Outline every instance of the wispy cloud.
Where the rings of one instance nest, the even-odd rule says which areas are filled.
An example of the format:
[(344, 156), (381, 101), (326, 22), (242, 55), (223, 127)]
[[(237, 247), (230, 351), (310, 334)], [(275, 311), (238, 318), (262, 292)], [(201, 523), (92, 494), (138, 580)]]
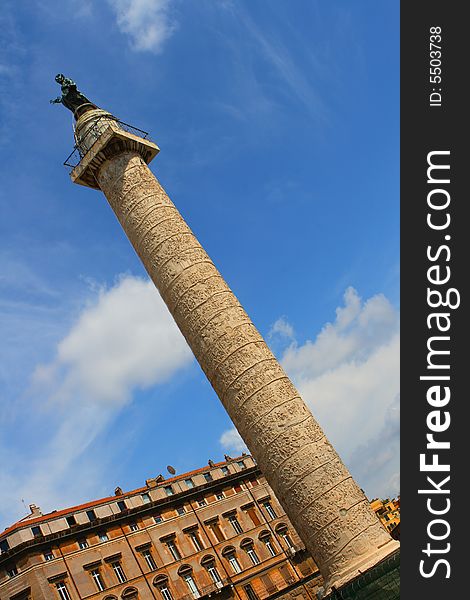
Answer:
[(246, 11), (237, 6), (236, 8), (232, 7), (245, 29), (253, 41), (266, 62), (273, 70), (282, 85), (278, 90), (288, 94), (300, 104), (314, 118), (324, 122), (328, 116), (328, 110), (317, 88), (298, 65), (283, 40), (272, 32), (267, 32), (265, 28), (260, 28)]
[(284, 338), (294, 339), (294, 330), (293, 328), (284, 317), (279, 317), (272, 326), (269, 332), (269, 337), (274, 337), (272, 336), (278, 335)]
[[(398, 493), (399, 466), (399, 314), (381, 293), (363, 302), (354, 288), (348, 288), (344, 295), (344, 305), (337, 308), (335, 321), (325, 325), (314, 341), (308, 340), (302, 344), (293, 341), (283, 353), (281, 363), (298, 388), (302, 396), (361, 485), (369, 495), (390, 495)], [(235, 430), (229, 430), (220, 439), (226, 449), (235, 449), (242, 443)], [(292, 334), (286, 319), (280, 319), (273, 325), (272, 332)]]
[[(14, 443), (9, 434), (0, 439), (0, 454), (6, 458), (0, 479), (0, 514), (6, 523), (18, 517), (19, 499), (26, 498), (39, 504), (47, 510), (79, 501), (88, 494), (98, 494), (95, 475), (105, 467), (106, 457), (84, 460), (83, 456), (90, 447), (95, 447), (99, 438), (131, 399), (134, 391), (164, 383), (193, 360), (189, 348), (152, 283), (136, 277), (123, 276), (109, 289), (103, 288), (89, 302), (76, 322), (58, 344), (55, 359), (36, 368), (26, 402), (19, 403), (9, 416), (11, 430), (17, 428), (16, 436), (22, 437), (22, 444)], [(69, 476), (73, 468), (74, 478)]]
[(176, 30), (177, 26), (175, 21), (171, 16), (171, 0), (108, 0), (115, 15), (117, 24), (120, 31), (129, 36), (131, 47), (136, 51), (147, 51), (158, 53), (162, 51), (164, 44)]
[(225, 430), (221, 436), (219, 441), (223, 449), (227, 451), (233, 451), (237, 453), (245, 452), (247, 448), (243, 440), (235, 427)]

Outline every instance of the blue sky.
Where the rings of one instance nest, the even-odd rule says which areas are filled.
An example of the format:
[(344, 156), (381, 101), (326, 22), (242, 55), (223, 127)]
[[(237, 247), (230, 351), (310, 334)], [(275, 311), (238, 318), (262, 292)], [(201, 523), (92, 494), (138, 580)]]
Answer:
[(151, 167), (299, 388), (314, 413), (369, 497), (398, 494), (399, 374), (399, 7), (397, 1), (232, 0), (5, 0), (0, 17), (0, 167), (2, 171), (0, 237), (0, 529), (23, 515), (32, 501), (47, 511), (112, 493), (116, 485), (131, 490), (172, 464), (180, 473), (242, 450), (242, 445), (220, 403), (194, 360), (101, 193), (72, 184), (63, 162), (73, 148), (72, 115), (62, 106), (48, 104), (60, 91), (53, 77), (60, 72), (73, 79), (88, 97), (123, 120), (145, 130), (162, 150)]

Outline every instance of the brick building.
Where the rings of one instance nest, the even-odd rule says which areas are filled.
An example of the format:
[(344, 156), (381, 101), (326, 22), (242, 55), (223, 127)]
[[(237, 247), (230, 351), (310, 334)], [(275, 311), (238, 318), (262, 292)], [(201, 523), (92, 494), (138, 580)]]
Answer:
[(312, 599), (323, 582), (317, 568), (252, 458), (244, 455), (191, 472), (169, 478), (159, 477), (147, 480), (145, 487), (125, 493), (118, 487), (114, 496), (43, 515), (33, 504), (29, 515), (0, 534), (0, 600), (74, 600), (91, 598), (95, 600), (193, 600), (209, 598), (213, 600), (263, 600), (267, 598)]

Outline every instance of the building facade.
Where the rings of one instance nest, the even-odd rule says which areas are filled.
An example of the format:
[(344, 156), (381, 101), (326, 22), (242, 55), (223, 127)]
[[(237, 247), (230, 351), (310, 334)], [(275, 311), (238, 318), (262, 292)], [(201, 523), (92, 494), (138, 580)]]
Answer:
[(197, 600), (211, 597), (215, 600), (261, 600), (284, 597), (290, 600), (316, 600), (316, 592), (323, 582), (318, 570), (253, 459), (247, 455), (242, 455), (198, 470), (169, 478), (161, 476), (147, 480), (146, 486), (127, 493), (116, 487), (115, 496), (43, 515), (35, 505), (27, 517), (11, 526), (0, 535), (0, 600), (76, 600), (80, 599), (107, 600)]
[(378, 517), (385, 529), (394, 537), (394, 532), (398, 535), (395, 539), (399, 538), (400, 510), (400, 497), (391, 500), (389, 499), (381, 500), (383, 499), (373, 499), (371, 502), (371, 507)]

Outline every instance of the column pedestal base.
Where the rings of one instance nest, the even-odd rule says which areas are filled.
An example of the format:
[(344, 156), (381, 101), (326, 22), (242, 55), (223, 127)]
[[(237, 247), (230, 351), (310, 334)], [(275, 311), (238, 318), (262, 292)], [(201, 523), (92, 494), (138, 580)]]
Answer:
[(398, 550), (371, 568), (340, 588), (333, 588), (327, 596), (322, 596), (322, 600), (399, 600), (400, 596), (400, 551)]

